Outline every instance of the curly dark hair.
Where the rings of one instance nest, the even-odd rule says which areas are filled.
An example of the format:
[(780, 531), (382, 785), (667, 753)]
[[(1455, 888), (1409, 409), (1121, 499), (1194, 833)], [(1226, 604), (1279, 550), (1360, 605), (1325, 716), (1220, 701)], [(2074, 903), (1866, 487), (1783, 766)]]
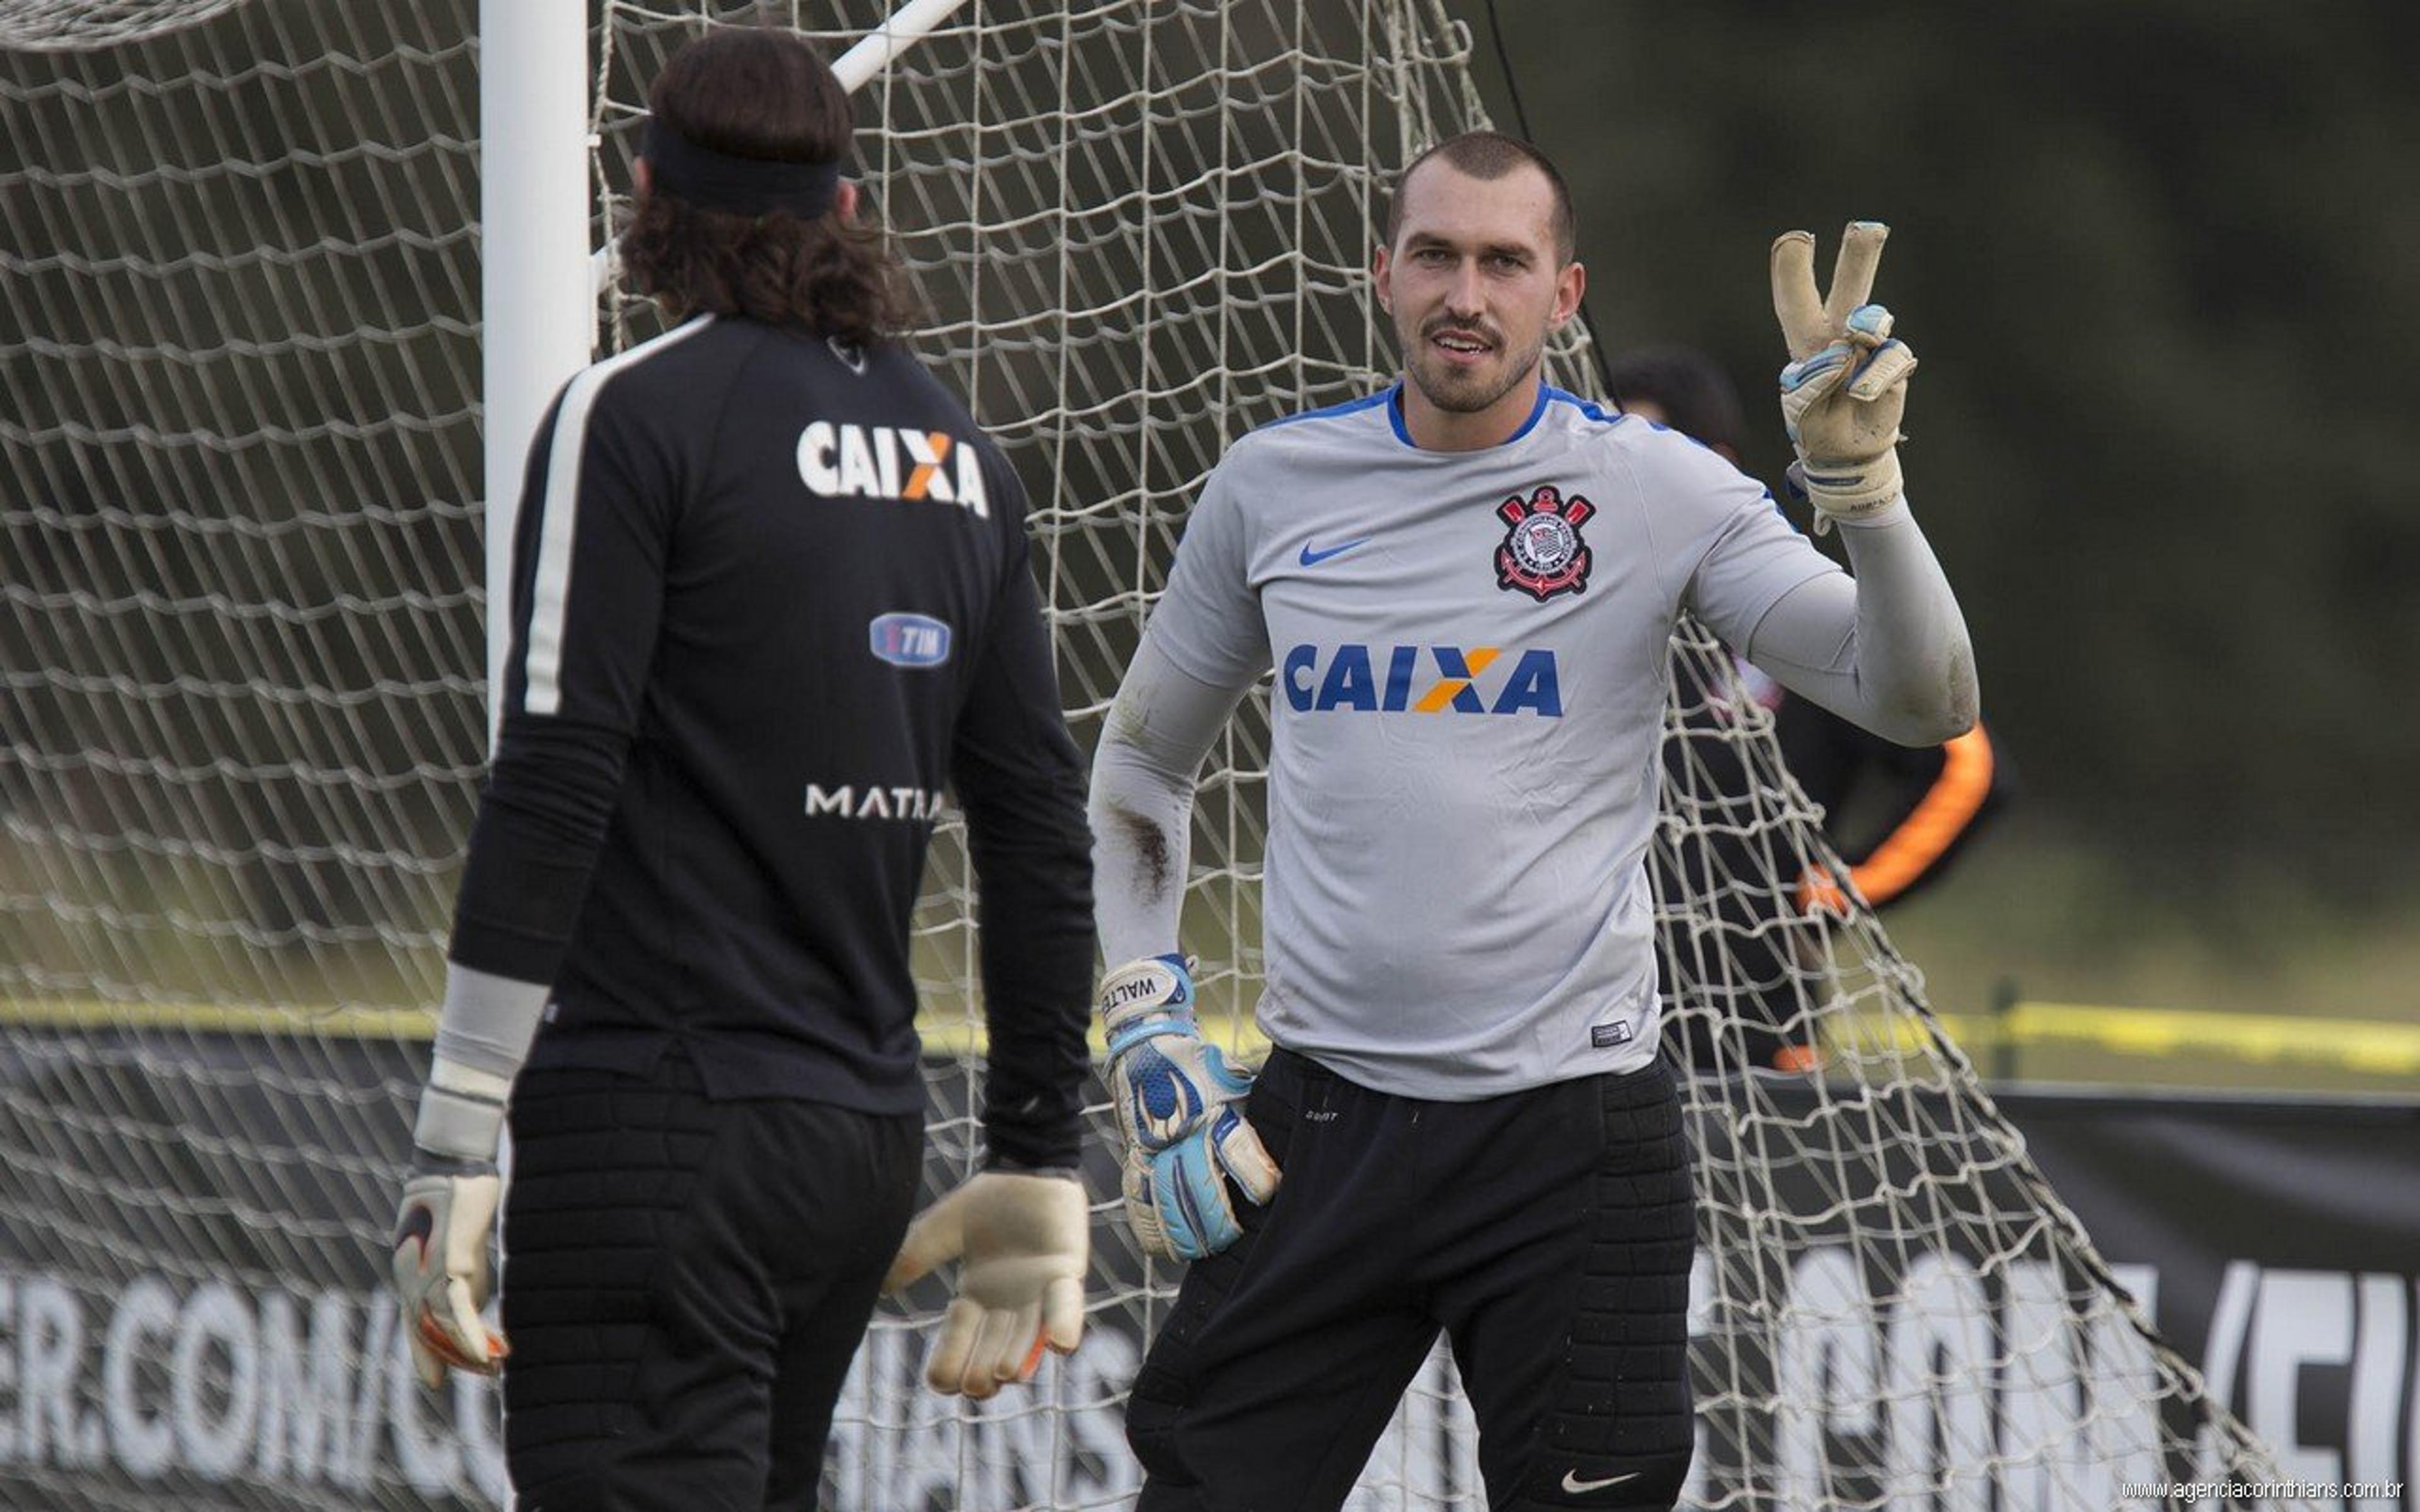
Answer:
[[(641, 193), (619, 239), (625, 281), (636, 292), (662, 302), (677, 318), (709, 312), (807, 328), (860, 346), (870, 345), (910, 330), (919, 317), (918, 302), (878, 228), (842, 219), (837, 208), (809, 220), (781, 210), (755, 216), (702, 208), (668, 193)], [(689, 42), (669, 59), (650, 90), (649, 108), (661, 124), (694, 145), (733, 157), (794, 162), (838, 163), (850, 153), (852, 124), (849, 98), (814, 48), (794, 33), (772, 27), (724, 27)]]

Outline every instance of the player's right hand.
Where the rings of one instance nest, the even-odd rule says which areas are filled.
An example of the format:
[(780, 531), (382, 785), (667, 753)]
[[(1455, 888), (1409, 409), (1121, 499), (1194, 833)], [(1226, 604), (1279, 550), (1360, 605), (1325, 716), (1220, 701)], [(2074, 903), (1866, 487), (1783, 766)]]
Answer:
[(1109, 1087), (1121, 1130), (1129, 1148), (1150, 1154), (1171, 1148), (1211, 1121), (1221, 1108), (1247, 1096), (1253, 1083), (1249, 1073), (1228, 1065), (1220, 1050), (1202, 1041), (1194, 1012), (1195, 992), (1186, 958), (1171, 954), (1134, 961), (1109, 973), (1103, 981), (1099, 1002), (1109, 1055)]
[(959, 1262), (957, 1291), (926, 1363), (926, 1383), (936, 1392), (987, 1399), (1008, 1381), (1031, 1380), (1046, 1347), (1063, 1354), (1074, 1351), (1081, 1336), (1084, 1314), (1083, 1283), (1089, 1257), (1088, 1211), (1084, 1191), (1075, 1173), (982, 1171), (921, 1214), (910, 1226), (882, 1288), (894, 1294), (941, 1264)]
[(1276, 1191), (1281, 1174), (1249, 1122), (1231, 1107), (1222, 1109), (1212, 1121), (1168, 1149), (1150, 1155), (1130, 1147), (1125, 1157), (1122, 1186), (1129, 1225), (1143, 1251), (1171, 1259), (1195, 1260), (1221, 1252), (1242, 1237), (1242, 1229), (1224, 1174), (1253, 1205), (1265, 1204)]
[(1229, 1065), (1221, 1050), (1202, 1042), (1194, 1012), (1195, 993), (1187, 960), (1173, 953), (1128, 963), (1106, 976), (1099, 1001), (1109, 1051), (1109, 1085), (1126, 1149), (1124, 1185), (1130, 1225), (1146, 1251), (1178, 1258), (1199, 1258), (1227, 1247), (1241, 1234), (1220, 1172), (1229, 1174), (1249, 1201), (1265, 1203), (1279, 1181), (1279, 1169), (1249, 1125), (1235, 1109), (1252, 1088), (1251, 1073)]
[(487, 1328), (481, 1317), (489, 1290), (489, 1240), (500, 1202), (501, 1180), (494, 1166), (452, 1162), (461, 1167), (456, 1170), (416, 1168), (403, 1188), (394, 1242), (391, 1274), (401, 1304), (404, 1332), (418, 1376), (429, 1387), (442, 1386), (448, 1367), (493, 1376), (509, 1350), (502, 1335)]

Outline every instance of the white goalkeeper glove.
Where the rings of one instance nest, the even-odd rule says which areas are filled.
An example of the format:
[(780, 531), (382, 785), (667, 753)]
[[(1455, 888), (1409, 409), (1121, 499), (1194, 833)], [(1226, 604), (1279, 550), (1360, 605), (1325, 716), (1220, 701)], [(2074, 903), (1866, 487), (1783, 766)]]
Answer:
[(1771, 265), (1774, 302), (1792, 360), (1780, 373), (1781, 409), (1807, 494), (1816, 509), (1818, 533), (1834, 521), (1853, 521), (1881, 511), (1901, 493), (1901, 474), (1896, 453), (1909, 377), (1918, 365), (1913, 351), (1891, 336), (1892, 316), (1885, 306), (1867, 302), (1888, 228), (1879, 222), (1855, 222), (1844, 233), (1828, 296), (1818, 293), (1813, 275), (1814, 236), (1802, 230), (1785, 233), (1772, 246)]
[(1231, 1246), (1242, 1234), (1221, 1171), (1255, 1204), (1266, 1203), (1279, 1183), (1280, 1171), (1251, 1127), (1234, 1108), (1252, 1089), (1252, 1074), (1228, 1065), (1221, 1050), (1202, 1042), (1195, 1018), (1193, 984), (1184, 957), (1165, 955), (1129, 963), (1105, 978), (1099, 1001), (1109, 1050), (1109, 1086), (1126, 1145), (1123, 1186), (1130, 1225), (1143, 1249), (1173, 1258), (1199, 1259)]
[(509, 1350), (502, 1335), (486, 1327), (481, 1316), (490, 1292), (489, 1243), (503, 1188), (494, 1157), (510, 1080), (440, 1058), (424, 1093), (415, 1132), (414, 1164), (400, 1200), (390, 1266), (413, 1365), (425, 1385), (441, 1387), (449, 1367), (493, 1375)]
[(1088, 1213), (1084, 1192), (1073, 1172), (1034, 1174), (997, 1170), (979, 1174), (929, 1208), (913, 1222), (882, 1286), (887, 1294), (902, 1289), (945, 1262), (960, 1262), (957, 1290), (927, 1362), (925, 1382), (936, 1392), (987, 1399), (1008, 1381), (1030, 1380), (1047, 1347), (1063, 1354), (1074, 1351), (1081, 1336), (1084, 1314), (1083, 1283), (1088, 1262)]
[(501, 1181), (493, 1165), (453, 1172), (422, 1170), (410, 1178), (403, 1190), (391, 1264), (412, 1362), (422, 1381), (431, 1388), (442, 1385), (448, 1367), (495, 1375), (508, 1350), (501, 1335), (488, 1329), (480, 1317), (489, 1292), (489, 1240), (500, 1200)]

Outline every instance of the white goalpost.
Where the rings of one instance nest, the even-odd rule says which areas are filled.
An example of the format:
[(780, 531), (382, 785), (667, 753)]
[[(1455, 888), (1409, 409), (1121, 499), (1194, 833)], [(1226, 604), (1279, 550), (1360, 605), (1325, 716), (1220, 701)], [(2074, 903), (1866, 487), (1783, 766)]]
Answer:
[[(596, 299), (579, 275), (588, 262), (592, 233), (588, 130), (592, 74), (587, 63), (588, 8), (583, 0), (479, 0), (480, 222), (482, 228), (482, 372), (487, 597), (489, 604), (504, 603), (510, 580), (512, 532), (530, 442), (552, 396), (594, 355)], [(491, 625), (486, 662), (492, 728), (509, 639)]]
[[(412, 1383), (380, 1279), (499, 665), (486, 637), (530, 434), (564, 378), (661, 324), (593, 273), (628, 181), (646, 82), (700, 26), (769, 18), (813, 35), (856, 91), (864, 189), (930, 306), (917, 341), (1020, 469), (1070, 724), (1089, 746), (1165, 576), (1191, 494), (1230, 440), (1268, 419), (1367, 393), (1393, 370), (1364, 273), (1392, 172), (1421, 145), (1482, 121), (1467, 30), (1448, 0), (0, 0), (0, 1505), (63, 1509), (473, 1508), (504, 1504), (494, 1393), (468, 1380), (433, 1397)], [(1688, 625), (1674, 641), (1657, 856), (1670, 999), (1736, 1066), (1689, 1084), (1702, 1221), (1690, 1318), (1700, 1441), (1687, 1504), (1728, 1512), (2151, 1507), (2119, 1489), (2133, 1481), (2278, 1479), (2270, 1455), (2151, 1330), (2157, 1277), (2107, 1264), (2039, 1173), (1870, 913), (1802, 918), (1788, 899), (1804, 869), (1835, 860), (1721, 646)], [(1110, 1508), (1132, 1499), (1122, 1396), (1178, 1277), (1135, 1251), (1096, 1151), (1091, 1332), (1083, 1350), (987, 1405), (935, 1398), (915, 1381), (936, 1293), (879, 1312), (844, 1394), (824, 1493), (833, 1508)], [(1256, 693), (1204, 771), (1186, 919), (1210, 1005), (1243, 1045), (1257, 984), (1267, 723)], [(927, 1186), (945, 1191), (975, 1159), (981, 1020), (966, 847), (954, 824), (938, 839), (915, 930), (931, 1105)], [(1358, 1510), (1480, 1507), (1473, 1427), (1443, 1350), (1423, 1370), (1355, 1492)], [(1787, 1082), (1745, 1072), (1745, 1034), (1777, 1014), (1829, 1050), (1823, 1076)], [(1552, 358), (1564, 387), (1592, 388), (1576, 347)]]

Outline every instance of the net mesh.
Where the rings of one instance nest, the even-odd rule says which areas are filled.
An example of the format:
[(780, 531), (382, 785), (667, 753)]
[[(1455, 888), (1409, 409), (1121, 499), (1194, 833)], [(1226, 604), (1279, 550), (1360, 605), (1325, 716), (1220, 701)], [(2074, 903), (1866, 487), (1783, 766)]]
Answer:
[[(484, 741), (473, 6), (161, 3), (0, 7), (0, 310), (6, 582), (0, 584), (0, 1502), (64, 1508), (489, 1505), (503, 1495), (491, 1395), (469, 1381), (434, 1399), (412, 1388), (376, 1283)], [(1701, 1441), (1689, 1500), (1711, 1507), (2109, 1507), (2121, 1481), (2209, 1472), (2266, 1480), (2267, 1457), (2159, 1345), (2086, 1241), (1920, 1003), (1920, 982), (1865, 912), (1807, 920), (1788, 901), (1804, 870), (1836, 866), (1722, 647), (1688, 627), (1676, 639), (1657, 868), (1668, 986), (1709, 1062), (1687, 1092), (1705, 1218), (1691, 1315)], [(920, 348), (966, 395), (1023, 472), (1070, 721), (1089, 745), (1165, 574), (1187, 502), (1229, 440), (1265, 420), (1369, 392), (1393, 368), (1362, 272), (1390, 173), (1420, 145), (1481, 120), (1466, 34), (1437, 0), (1094, 0), (1047, 8), (973, 2), (859, 96), (865, 183), (932, 308)], [(1086, 1350), (988, 1405), (936, 1399), (914, 1385), (933, 1299), (878, 1316), (842, 1400), (825, 1499), (841, 1507), (1121, 1505), (1134, 1488), (1117, 1408), (1177, 1277), (1141, 1257), (1105, 1203)], [(1255, 694), (1203, 773), (1186, 925), (1212, 1006), (1238, 1024), (1257, 987), (1267, 717)], [(963, 837), (944, 828), (916, 929), (931, 1059), (933, 1192), (970, 1168), (980, 1066)], [(770, 15), (841, 49), (883, 19), (873, 0), (767, 7), (606, 3), (596, 13), (598, 237), (626, 186), (645, 79), (700, 24)], [(1442, 1351), (1424, 1367), (1355, 1493), (1360, 1507), (1479, 1506), (1474, 1427)], [(1776, 1024), (1830, 1053), (1820, 1078), (1754, 1072), (1756, 1037)], [(661, 329), (651, 312), (608, 299), (604, 328), (617, 346)], [(1579, 351), (1560, 351), (1559, 381), (1587, 391)]]
[[(12, 8), (0, 21), (0, 1318), (13, 1337), (14, 1432), (0, 1432), (0, 1503), (39, 1507), (411, 1505), (449, 1488), (499, 1492), (485, 1392), (423, 1404), (400, 1369), (389, 1307), (373, 1304), (377, 1253), (441, 964), (444, 922), (483, 750), (474, 8), (468, 3), (376, 7), (300, 4)], [(83, 28), (26, 34), (36, 8)]]

